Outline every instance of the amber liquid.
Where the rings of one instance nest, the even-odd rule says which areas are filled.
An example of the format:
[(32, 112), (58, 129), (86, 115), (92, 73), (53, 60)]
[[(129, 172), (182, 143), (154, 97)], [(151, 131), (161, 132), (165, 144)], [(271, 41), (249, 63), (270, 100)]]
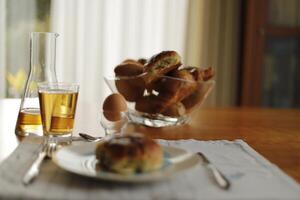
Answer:
[(43, 124), (44, 135), (49, 135), (56, 136), (70, 134), (73, 129), (74, 121), (76, 106), (77, 102), (78, 92), (73, 92), (62, 90), (50, 90), (52, 91), (39, 92), (39, 97), (40, 103), (41, 113)]
[(41, 119), (40, 110), (37, 108), (24, 108), (26, 109), (21, 109), (18, 116), (16, 127), (16, 133), (19, 135), (26, 135), (30, 133), (42, 134), (42, 123)]

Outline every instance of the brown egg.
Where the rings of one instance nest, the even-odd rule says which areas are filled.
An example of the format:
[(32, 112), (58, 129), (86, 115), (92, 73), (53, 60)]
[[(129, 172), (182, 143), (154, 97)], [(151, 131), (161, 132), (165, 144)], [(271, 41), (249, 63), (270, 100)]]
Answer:
[(103, 113), (106, 118), (111, 121), (117, 121), (121, 119), (121, 112), (123, 112), (127, 110), (127, 106), (125, 98), (120, 94), (115, 93), (110, 95), (105, 99), (105, 100), (103, 104)]

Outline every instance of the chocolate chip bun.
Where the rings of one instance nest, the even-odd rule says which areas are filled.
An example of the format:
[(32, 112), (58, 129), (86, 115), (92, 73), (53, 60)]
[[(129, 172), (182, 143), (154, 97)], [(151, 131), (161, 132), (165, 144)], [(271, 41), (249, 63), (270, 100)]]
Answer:
[(163, 164), (163, 151), (160, 145), (153, 140), (149, 138), (144, 137), (141, 135), (118, 135), (120, 136), (115, 136), (105, 141), (98, 144), (96, 148), (96, 158), (98, 159), (100, 167), (105, 170), (106, 170), (122, 174), (130, 174), (138, 172), (139, 173), (152, 171), (161, 168)]

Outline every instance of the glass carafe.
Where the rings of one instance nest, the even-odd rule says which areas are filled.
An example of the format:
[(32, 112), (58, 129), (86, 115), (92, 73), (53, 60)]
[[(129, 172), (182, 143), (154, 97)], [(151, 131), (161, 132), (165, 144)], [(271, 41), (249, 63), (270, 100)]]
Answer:
[(57, 79), (55, 67), (56, 41), (58, 34), (57, 33), (43, 32), (32, 32), (30, 36), (30, 69), (21, 103), (18, 117), (15, 130), (15, 133), (20, 136), (25, 136), (32, 133), (38, 135), (42, 135), (43, 131), (42, 129), (42, 125), (38, 95), (38, 91), (37, 84), (41, 82), (57, 82)]

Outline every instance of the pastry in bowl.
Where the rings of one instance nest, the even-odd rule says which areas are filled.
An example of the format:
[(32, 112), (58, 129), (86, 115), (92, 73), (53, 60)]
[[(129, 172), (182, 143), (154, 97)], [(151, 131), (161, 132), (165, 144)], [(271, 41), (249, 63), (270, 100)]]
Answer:
[(115, 76), (111, 78), (105, 77), (105, 81), (113, 93), (120, 93), (125, 97), (128, 108), (128, 112), (129, 120), (135, 123), (141, 124), (152, 127), (161, 127), (178, 125), (187, 123), (191, 118), (191, 114), (206, 98), (214, 86), (215, 82), (213, 79), (215, 72), (212, 67), (204, 68), (189, 66), (185, 66), (182, 62), (181, 56), (174, 50), (163, 51), (153, 56), (149, 59), (126, 59), (114, 68)]
[(161, 146), (153, 140), (138, 134), (133, 135), (116, 135), (104, 141), (99, 143), (96, 148), (96, 157), (99, 161), (99, 165), (102, 169), (122, 174), (126, 174), (141, 173), (156, 170), (161, 168), (163, 164), (163, 151)]
[(144, 70), (146, 74), (145, 73), (144, 80), (146, 85), (148, 86), (155, 82), (157, 80), (162, 76), (173, 70), (177, 69), (181, 64), (181, 58), (179, 54), (175, 51), (163, 51), (151, 57), (148, 63), (145, 65)]
[(114, 70), (116, 77), (118, 77), (119, 78), (115, 80), (116, 87), (118, 91), (119, 92), (124, 96), (126, 100), (132, 102), (132, 101), (136, 101), (138, 98), (142, 96), (145, 88), (143, 79), (140, 75), (143, 73), (144, 67), (141, 63), (132, 59), (127, 59), (117, 66)]

